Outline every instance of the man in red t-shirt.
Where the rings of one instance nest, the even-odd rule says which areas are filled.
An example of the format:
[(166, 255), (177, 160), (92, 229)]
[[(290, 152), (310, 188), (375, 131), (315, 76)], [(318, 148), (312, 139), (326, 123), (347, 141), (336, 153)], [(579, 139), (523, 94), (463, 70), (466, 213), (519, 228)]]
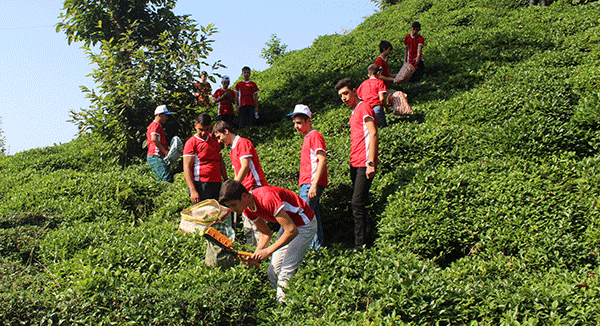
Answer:
[(235, 87), (235, 90), (238, 96), (238, 101), (237, 105), (239, 129), (241, 129), (247, 126), (253, 126), (258, 115), (258, 95), (259, 91), (258, 86), (254, 82), (250, 80), (251, 71), (249, 67), (242, 67), (242, 76), (243, 80), (237, 83)]
[(368, 73), (369, 79), (368, 79), (361, 83), (357, 90), (357, 96), (370, 106), (374, 111), (377, 117), (377, 124), (379, 128), (386, 127), (387, 125), (385, 113), (385, 110), (382, 104), (384, 100), (387, 90), (384, 81), (380, 79), (381, 75), (381, 67), (375, 64), (371, 64), (368, 68)]
[(311, 246), (316, 250), (324, 245), (324, 237), (321, 217), (320, 216), (320, 198), (324, 190), (328, 186), (327, 173), (327, 156), (325, 140), (321, 133), (312, 128), (311, 119), (312, 114), (309, 107), (303, 104), (299, 104), (295, 106), (293, 113), (286, 115), (293, 120), (295, 129), (300, 133), (304, 135), (303, 143), (301, 148), (299, 181), (300, 189), (300, 197), (306, 201), (314, 212), (316, 217), (318, 226), (317, 233)]
[[(265, 186), (249, 191), (240, 183), (234, 180), (228, 180), (223, 183), (219, 197), (219, 202), (239, 214), (243, 214), (254, 222), (260, 233), (260, 238), (255, 251), (250, 258), (251, 260), (262, 261), (271, 256), (271, 262), (268, 268), (268, 277), (271, 284), (277, 291), (277, 302), (285, 303), (285, 295), (284, 290), (290, 277), (294, 275), (308, 250), (317, 230), (317, 223), (312, 210), (306, 202), (293, 192), (282, 188), (271, 186)], [(276, 240), (271, 245), (272, 232), (267, 222), (275, 223), (280, 225)]]
[(365, 244), (368, 247), (372, 245), (372, 223), (366, 211), (366, 205), (368, 201), (368, 193), (374, 177), (378, 163), (378, 145), (379, 147), (377, 124), (377, 118), (372, 108), (358, 97), (353, 82), (348, 78), (340, 80), (336, 85), (335, 88), (344, 103), (354, 109), (350, 118), (351, 138), (350, 163), (350, 172), (353, 185), (352, 208), (355, 226), (354, 228), (355, 238), (355, 250), (361, 250)]
[(233, 106), (237, 100), (234, 90), (229, 89), (230, 79), (226, 74), (222, 79), (221, 83), (222, 87), (216, 91), (212, 96), (212, 100), (218, 103), (218, 113), (217, 120), (225, 121), (231, 125), (233, 125), (234, 121), (234, 111)]
[(421, 27), (420, 22), (414, 22), (411, 27), (411, 33), (407, 34), (404, 41), (405, 49), (404, 59), (409, 63), (415, 66), (416, 70), (411, 77), (409, 81), (420, 81), (422, 77), (424, 70), (424, 64), (423, 60), (422, 49), (425, 44), (424, 37), (419, 34)]
[(380, 77), (379, 78), (385, 82), (386, 89), (387, 87), (388, 89), (396, 76), (395, 74), (390, 74), (388, 65), (386, 60), (388, 56), (389, 56), (393, 49), (391, 43), (385, 40), (382, 40), (379, 45), (380, 54), (375, 61), (376, 65), (382, 68)]
[(185, 143), (183, 155), (183, 164), (185, 180), (190, 194), (190, 199), (194, 204), (206, 199), (217, 199), (219, 194), (222, 179), (227, 179), (226, 167), (221, 154), (221, 147), (218, 141), (210, 133), (212, 122), (210, 116), (206, 113), (201, 113), (196, 119), (194, 126), (197, 132)]
[(196, 105), (203, 107), (207, 107), (210, 105), (209, 98), (212, 92), (212, 88), (209, 82), (207, 81), (208, 75), (206, 71), (201, 71), (201, 81), (194, 84), (194, 90), (193, 95), (196, 96)]
[(169, 153), (167, 146), (167, 142), (164, 130), (162, 126), (171, 114), (166, 105), (159, 105), (154, 112), (154, 119), (147, 128), (147, 144), (148, 148), (147, 155), (147, 162), (159, 180), (162, 181), (173, 182), (173, 177), (168, 164), (164, 161), (164, 157)]

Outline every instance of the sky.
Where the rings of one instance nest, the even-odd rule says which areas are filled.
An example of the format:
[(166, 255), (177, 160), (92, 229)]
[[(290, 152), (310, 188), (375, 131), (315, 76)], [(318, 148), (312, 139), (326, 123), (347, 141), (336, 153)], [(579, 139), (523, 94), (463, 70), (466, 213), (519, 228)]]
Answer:
[[(87, 77), (94, 69), (80, 44), (72, 43), (69, 47), (64, 33), (56, 33), (56, 24), (63, 5), (62, 0), (0, 0), (0, 126), (9, 155), (26, 150), (69, 142), (77, 135), (77, 126), (71, 122), (69, 112), (88, 108), (90, 103), (81, 90), (81, 85), (92, 89), (96, 86), (91, 77)], [(377, 10), (375, 3), (369, 0), (355, 1), (332, 0), (319, 2), (313, 1), (294, 2), (280, 1), (245, 1), (231, 0), (226, 2), (187, 0), (179, 0), (174, 11), (179, 15), (189, 14), (199, 25), (215, 24), (219, 32), (213, 36), (213, 50), (207, 60), (208, 64), (220, 60), (227, 68), (217, 70), (221, 75), (228, 75), (235, 81), (239, 76), (244, 65), (259, 71), (269, 68), (264, 59), (259, 55), (272, 34), (276, 34), (289, 51), (308, 48), (318, 36), (344, 33), (352, 30)]]

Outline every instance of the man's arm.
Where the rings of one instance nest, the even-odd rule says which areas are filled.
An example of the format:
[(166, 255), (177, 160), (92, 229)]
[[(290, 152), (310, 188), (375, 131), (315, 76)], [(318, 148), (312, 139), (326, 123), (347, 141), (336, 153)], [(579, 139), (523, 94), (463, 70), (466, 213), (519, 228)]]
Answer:
[(418, 47), (417, 55), (415, 64), (417, 64), (422, 61), (422, 51), (423, 45), (421, 44), (419, 44)]
[(220, 155), (220, 165), (222, 180), (224, 181), (228, 179), (228, 177), (225, 163), (223, 159), (222, 155)]
[[(368, 117), (364, 119), (369, 135), (370, 140), (368, 145), (369, 151), (368, 160), (374, 162), (377, 156), (378, 152), (378, 132), (377, 127), (373, 118)], [(366, 173), (367, 179), (371, 179), (375, 176), (376, 168), (367, 165), (366, 169)]]
[(312, 183), (311, 184), (308, 194), (309, 199), (315, 198), (317, 195), (317, 187), (319, 182), (323, 175), (326, 168), (327, 162), (327, 156), (325, 151), (320, 149), (317, 153), (317, 157), (318, 163), (317, 168), (315, 173), (315, 177)]
[[(284, 231), (277, 241), (267, 248), (261, 249), (257, 245), (257, 249), (250, 258), (261, 261), (265, 259), (278, 249), (287, 244), (296, 237), (299, 233), (298, 229), (289, 216), (283, 209), (279, 209), (281, 210), (274, 216), (278, 223), (280, 224)], [(263, 220), (264, 226), (260, 226), (256, 222), (263, 219), (258, 219), (254, 221), (261, 234), (259, 244), (265, 246), (269, 242), (263, 243), (263, 232), (260, 228), (268, 227)]]
[(251, 158), (249, 157), (245, 157), (240, 159), (241, 166), (235, 177), (235, 181), (242, 182), (249, 172), (250, 168), (249, 167)]
[(258, 96), (258, 92), (255, 92), (253, 95), (254, 100), (255, 104), (255, 112), (259, 112), (258, 108), (259, 108)]
[(195, 187), (194, 182), (194, 177), (193, 170), (195, 157), (191, 156), (183, 156), (183, 164), (185, 180), (187, 185), (190, 192), (190, 198), (193, 203), (196, 203), (200, 201), (200, 197)]
[(168, 151), (162, 144), (159, 140), (159, 136), (156, 134), (151, 134), (151, 140), (154, 145), (159, 149), (159, 152), (166, 156), (167, 154), (168, 156)]

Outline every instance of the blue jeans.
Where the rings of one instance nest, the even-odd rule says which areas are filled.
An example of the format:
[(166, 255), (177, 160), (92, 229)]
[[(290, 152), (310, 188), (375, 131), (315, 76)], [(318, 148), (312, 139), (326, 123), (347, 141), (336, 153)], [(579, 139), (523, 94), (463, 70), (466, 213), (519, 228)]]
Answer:
[(147, 162), (150, 167), (153, 171), (159, 181), (164, 181), (168, 182), (173, 183), (173, 175), (170, 170), (170, 168), (168, 164), (164, 162), (164, 155), (147, 155)]
[(382, 128), (387, 126), (387, 124), (385, 112), (384, 108), (381, 106), (374, 106), (373, 109), (377, 117), (377, 124), (378, 128)]
[(300, 188), (300, 192), (299, 196), (309, 205), (314, 212), (317, 220), (317, 232), (315, 236), (311, 245), (315, 250), (322, 246), (324, 242), (324, 237), (321, 219), (320, 218), (320, 198), (325, 188), (324, 186), (317, 185), (317, 195), (314, 199), (309, 199), (308, 194), (310, 188), (310, 184), (303, 184)]

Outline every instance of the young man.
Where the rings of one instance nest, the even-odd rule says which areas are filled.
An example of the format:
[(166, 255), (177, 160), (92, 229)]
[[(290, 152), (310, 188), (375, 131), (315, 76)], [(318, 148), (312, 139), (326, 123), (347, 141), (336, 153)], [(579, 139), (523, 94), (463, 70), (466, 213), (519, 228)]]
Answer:
[(224, 121), (233, 126), (234, 120), (234, 111), (233, 106), (236, 102), (236, 98), (234, 90), (229, 89), (230, 79), (226, 74), (222, 79), (221, 83), (222, 87), (216, 91), (212, 96), (212, 101), (218, 103), (218, 115), (217, 120)]
[(295, 106), (293, 113), (286, 115), (293, 120), (295, 129), (304, 136), (301, 152), (299, 181), (300, 189), (300, 197), (306, 201), (314, 212), (316, 217), (318, 226), (316, 235), (311, 246), (317, 251), (324, 243), (324, 238), (321, 218), (320, 217), (320, 198), (324, 190), (328, 186), (327, 175), (327, 156), (325, 140), (322, 134), (312, 128), (311, 119), (311, 111), (309, 107), (303, 104), (299, 104)]
[(242, 76), (243, 80), (237, 83), (235, 87), (235, 90), (238, 96), (238, 102), (236, 106), (238, 112), (239, 130), (245, 127), (254, 125), (256, 115), (258, 115), (258, 94), (259, 90), (256, 84), (250, 80), (251, 71), (249, 67), (242, 67)]
[[(230, 124), (224, 121), (219, 121), (213, 127), (212, 131), (214, 136), (220, 143), (231, 146), (230, 156), (231, 162), (235, 172), (234, 180), (241, 182), (244, 187), (249, 191), (268, 184), (266, 180), (260, 163), (259, 158), (254, 146), (250, 140), (241, 137), (235, 134)], [(258, 244), (259, 235), (255, 225), (245, 217), (242, 217), (247, 243), (254, 246)]]
[(172, 183), (173, 181), (173, 176), (168, 165), (164, 160), (165, 156), (168, 155), (169, 151), (167, 147), (167, 142), (164, 130), (162, 126), (167, 120), (171, 112), (169, 112), (166, 105), (159, 105), (154, 112), (154, 119), (147, 128), (147, 143), (148, 147), (147, 158), (147, 162), (157, 177), (159, 181), (166, 181)]
[(379, 45), (379, 49), (380, 53), (379, 57), (375, 61), (376, 65), (382, 68), (381, 73), (380, 79), (382, 79), (385, 83), (386, 88), (389, 88), (391, 84), (396, 76), (395, 74), (389, 74), (389, 67), (386, 60), (388, 56), (389, 56), (393, 49), (391, 43), (385, 40), (382, 40)]
[(383, 80), (380, 80), (382, 68), (375, 64), (368, 65), (368, 79), (361, 83), (357, 90), (357, 96), (370, 106), (374, 111), (377, 117), (377, 124), (380, 129), (387, 126), (385, 110), (382, 104), (384, 100), (387, 90)]
[[(317, 223), (312, 210), (305, 201), (291, 191), (282, 188), (271, 186), (265, 186), (249, 191), (240, 183), (234, 180), (228, 180), (223, 183), (218, 201), (238, 214), (243, 214), (253, 221), (260, 233), (260, 238), (256, 249), (250, 259), (260, 261), (272, 256), (271, 262), (268, 268), (268, 277), (271, 284), (277, 290), (277, 302), (285, 303), (285, 295), (284, 290), (290, 277), (294, 275), (309, 248), (317, 229)], [(275, 243), (271, 244), (272, 232), (266, 222), (278, 223), (280, 227)]]
[(424, 37), (419, 34), (421, 27), (420, 22), (414, 22), (411, 27), (411, 33), (407, 34), (404, 41), (405, 48), (405, 52), (404, 57), (407, 62), (415, 66), (416, 70), (411, 77), (409, 81), (420, 81), (422, 77), (424, 70), (424, 65), (422, 53), (422, 49), (425, 44)]
[(352, 208), (355, 226), (354, 228), (355, 238), (355, 250), (360, 250), (366, 245), (367, 247), (371, 245), (372, 237), (372, 224), (365, 207), (368, 201), (368, 193), (374, 177), (378, 163), (378, 134), (376, 116), (372, 108), (358, 97), (353, 82), (348, 78), (340, 80), (336, 85), (335, 88), (344, 103), (354, 109), (350, 118), (351, 138), (350, 165), (351, 166), (350, 173), (353, 185)]
[(196, 105), (203, 107), (208, 107), (210, 103), (209, 98), (212, 92), (212, 88), (209, 82), (207, 81), (208, 75), (206, 71), (201, 71), (201, 78), (200, 82), (196, 82), (194, 86), (194, 90), (193, 95), (197, 97), (196, 101)]
[(224, 161), (221, 154), (221, 147), (217, 140), (210, 133), (212, 125), (211, 117), (206, 113), (201, 113), (196, 119), (194, 126), (197, 132), (185, 143), (183, 155), (183, 161), (184, 175), (192, 203), (197, 203), (206, 199), (218, 199), (222, 179), (228, 179)]

